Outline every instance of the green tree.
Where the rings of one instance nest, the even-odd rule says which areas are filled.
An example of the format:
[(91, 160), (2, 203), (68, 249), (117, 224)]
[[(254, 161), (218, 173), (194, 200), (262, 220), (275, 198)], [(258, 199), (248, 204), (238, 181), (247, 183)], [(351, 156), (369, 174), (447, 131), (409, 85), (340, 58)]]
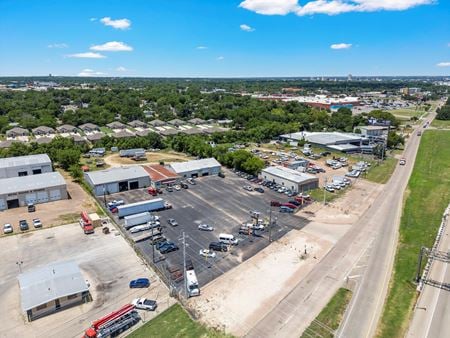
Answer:
[(80, 182), (83, 177), (83, 172), (78, 164), (72, 164), (71, 166), (70, 164), (69, 170), (70, 174), (75, 181)]
[(66, 170), (67, 170), (73, 165), (79, 164), (79, 160), (81, 153), (78, 149), (63, 149), (57, 152), (57, 161), (60, 166), (61, 167)]

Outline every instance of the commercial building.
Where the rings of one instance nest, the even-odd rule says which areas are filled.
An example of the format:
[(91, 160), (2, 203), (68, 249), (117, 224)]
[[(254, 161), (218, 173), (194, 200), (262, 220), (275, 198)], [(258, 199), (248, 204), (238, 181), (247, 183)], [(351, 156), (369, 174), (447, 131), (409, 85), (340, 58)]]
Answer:
[(42, 317), (63, 309), (91, 300), (87, 283), (80, 270), (77, 264), (73, 262), (61, 262), (50, 264), (46, 266), (22, 273), (18, 277), (21, 295), (21, 306), (29, 321)]
[(39, 154), (35, 155), (32, 155), (16, 157), (4, 158), (0, 159), (0, 179), (33, 175), (45, 173), (52, 172), (52, 164), (50, 159), (47, 154)]
[(191, 177), (198, 177), (212, 175), (216, 175), (220, 173), (221, 167), (220, 163), (216, 159), (212, 158), (205, 159), (195, 160), (184, 162), (175, 162), (170, 164), (170, 166), (175, 173), (182, 177), (188, 178)]
[(270, 181), (283, 186), (295, 192), (299, 192), (306, 191), (313, 189), (318, 188), (319, 184), (319, 179), (315, 176), (299, 172), (299, 171), (279, 166), (272, 166), (262, 170), (261, 177), (265, 180)]
[(153, 165), (149, 165), (143, 167), (149, 175), (151, 182), (151, 186), (155, 188), (161, 188), (162, 186), (175, 184), (179, 182), (180, 176), (166, 167), (162, 165), (157, 164)]
[(66, 183), (60, 173), (57, 172), (41, 173), (39, 177), (33, 176), (13, 177), (0, 180), (0, 210), (2, 210), (24, 206), (31, 203), (35, 204), (64, 199), (68, 198)]
[(87, 182), (92, 188), (96, 196), (100, 196), (104, 194), (111, 194), (131, 190), (143, 188), (150, 186), (150, 179), (148, 173), (140, 166), (130, 166), (128, 167), (122, 167), (112, 168), (104, 170), (91, 172), (87, 172), (84, 174)]
[(368, 126), (363, 126), (355, 127), (355, 129), (359, 129), (361, 131), (361, 135), (367, 138), (377, 138), (386, 136), (388, 133), (388, 127), (386, 126), (375, 126), (372, 125)]

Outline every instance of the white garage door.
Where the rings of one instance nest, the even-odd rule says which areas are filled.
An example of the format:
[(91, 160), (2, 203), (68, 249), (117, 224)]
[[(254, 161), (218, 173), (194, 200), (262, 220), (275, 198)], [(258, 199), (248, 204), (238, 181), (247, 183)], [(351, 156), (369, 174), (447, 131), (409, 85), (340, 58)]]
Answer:
[(42, 191), (37, 193), (37, 201), (40, 203), (47, 202), (49, 200), (47, 191)]
[(57, 190), (50, 190), (50, 200), (54, 201), (55, 200), (60, 200), (61, 198), (61, 194), (59, 189), (55, 189)]
[(4, 199), (0, 199), (0, 210), (2, 210), (6, 209), (6, 203)]
[(26, 194), (25, 199), (25, 201), (27, 204), (32, 203), (36, 203), (37, 199), (36, 197), (36, 193), (28, 193), (30, 194)]
[(113, 184), (108, 184), (107, 187), (106, 192), (112, 194), (112, 193), (116, 193), (120, 191), (119, 190), (118, 183), (111, 183)]

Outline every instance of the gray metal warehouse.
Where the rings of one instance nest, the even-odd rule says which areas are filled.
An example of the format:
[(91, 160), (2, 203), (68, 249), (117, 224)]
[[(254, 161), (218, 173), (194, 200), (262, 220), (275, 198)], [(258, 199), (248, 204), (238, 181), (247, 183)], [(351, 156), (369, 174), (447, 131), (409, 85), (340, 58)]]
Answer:
[(38, 179), (34, 176), (29, 176), (6, 178), (0, 180), (0, 210), (3, 210), (28, 205), (26, 204), (32, 203), (36, 204), (59, 200), (68, 198), (66, 183), (61, 174), (57, 172), (46, 173), (40, 174)]
[(295, 192), (299, 192), (306, 191), (313, 189), (318, 188), (319, 184), (319, 179), (315, 176), (299, 172), (299, 171), (279, 166), (272, 166), (262, 170), (261, 175), (264, 180), (271, 181), (286, 187), (291, 190)]
[(212, 158), (208, 158), (206, 159), (195, 160), (184, 162), (175, 162), (170, 164), (170, 166), (175, 173), (182, 177), (188, 178), (191, 177), (198, 177), (212, 175), (218, 175), (221, 169), (221, 165), (216, 159)]
[(18, 277), (21, 294), (21, 306), (29, 321), (55, 312), (65, 308), (89, 301), (91, 300), (87, 283), (76, 263), (71, 261), (55, 263), (26, 272), (22, 273)]
[(150, 178), (147, 172), (140, 166), (130, 166), (128, 167), (120, 167), (91, 172), (86, 172), (84, 175), (86, 180), (93, 190), (96, 196), (100, 196), (104, 194), (111, 194), (131, 190), (143, 188), (150, 186)]
[(15, 177), (35, 175), (45, 173), (52, 172), (52, 164), (50, 159), (47, 154), (38, 154), (36, 155), (32, 155), (16, 157), (4, 158), (0, 159), (0, 179)]

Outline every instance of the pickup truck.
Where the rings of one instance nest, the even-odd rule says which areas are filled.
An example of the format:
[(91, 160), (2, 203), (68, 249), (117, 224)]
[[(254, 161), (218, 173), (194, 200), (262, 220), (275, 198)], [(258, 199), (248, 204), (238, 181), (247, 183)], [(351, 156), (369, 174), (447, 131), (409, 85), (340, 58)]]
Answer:
[(152, 311), (156, 310), (157, 306), (157, 302), (155, 300), (151, 300), (146, 298), (140, 298), (132, 300), (132, 304), (138, 309)]

